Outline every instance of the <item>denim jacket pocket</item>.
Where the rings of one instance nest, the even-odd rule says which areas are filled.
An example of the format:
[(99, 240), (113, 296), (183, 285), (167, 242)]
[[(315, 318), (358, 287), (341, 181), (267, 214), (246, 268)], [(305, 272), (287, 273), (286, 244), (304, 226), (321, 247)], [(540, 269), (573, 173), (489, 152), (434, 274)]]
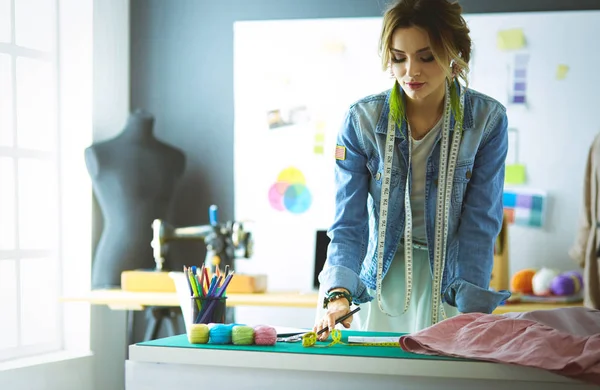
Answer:
[[(379, 156), (374, 156), (369, 159), (367, 163), (367, 167), (371, 175), (371, 179), (373, 184), (378, 188), (380, 193), (384, 177), (384, 165)], [(394, 188), (397, 187), (400, 181), (401, 173), (399, 168), (395, 166), (392, 167), (390, 182), (390, 188)]]
[(459, 166), (456, 166), (453, 179), (452, 198), (451, 204), (452, 214), (457, 218), (459, 217), (462, 210), (463, 201), (468, 183), (469, 183), (472, 173), (472, 169), (471, 164), (464, 164)]

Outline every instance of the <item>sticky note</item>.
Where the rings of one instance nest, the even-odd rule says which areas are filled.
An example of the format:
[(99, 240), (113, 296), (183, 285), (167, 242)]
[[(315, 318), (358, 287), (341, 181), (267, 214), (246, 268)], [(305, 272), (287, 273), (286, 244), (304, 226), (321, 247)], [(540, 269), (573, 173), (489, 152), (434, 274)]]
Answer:
[(325, 134), (323, 133), (316, 133), (315, 136), (315, 141), (320, 143), (324, 142), (325, 136)]
[(345, 44), (341, 41), (326, 41), (323, 45), (323, 49), (326, 53), (333, 54), (340, 54), (345, 52), (346, 48)]
[(525, 37), (521, 28), (515, 28), (511, 29), (503, 30), (499, 31), (497, 35), (497, 45), (498, 49), (503, 50), (516, 50), (525, 47)]
[(510, 164), (505, 166), (505, 183), (512, 184), (524, 184), (526, 180), (525, 171), (525, 166), (521, 164)]
[(314, 148), (314, 154), (320, 155), (324, 154), (324, 147), (321, 145), (315, 145)]
[(561, 80), (565, 79), (569, 70), (569, 68), (567, 65), (561, 64), (557, 66), (556, 77), (557, 80)]
[(517, 197), (516, 193), (512, 192), (505, 191), (503, 194), (503, 201), (504, 207), (511, 208), (512, 208), (516, 207), (516, 203)]

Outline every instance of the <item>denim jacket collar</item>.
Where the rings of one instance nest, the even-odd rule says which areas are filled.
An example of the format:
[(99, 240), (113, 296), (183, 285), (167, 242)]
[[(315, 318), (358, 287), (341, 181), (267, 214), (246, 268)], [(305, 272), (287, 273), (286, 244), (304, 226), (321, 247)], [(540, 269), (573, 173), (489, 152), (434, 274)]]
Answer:
[[(389, 109), (389, 101), (391, 89), (386, 94), (386, 96), (382, 111), (376, 127), (375, 132), (379, 134), (386, 134), (387, 132)], [(463, 130), (470, 130), (473, 126), (473, 120), (472, 105), (469, 90), (467, 89), (465, 94), (464, 105), (464, 117)], [(396, 138), (403, 140), (406, 140), (407, 136), (407, 121), (403, 121), (399, 130), (396, 125)], [(451, 131), (454, 129), (455, 119), (453, 114), (451, 117)], [(400, 88), (402, 100), (405, 100), (405, 92)], [(456, 81), (458, 87), (462, 88), (459, 83)]]

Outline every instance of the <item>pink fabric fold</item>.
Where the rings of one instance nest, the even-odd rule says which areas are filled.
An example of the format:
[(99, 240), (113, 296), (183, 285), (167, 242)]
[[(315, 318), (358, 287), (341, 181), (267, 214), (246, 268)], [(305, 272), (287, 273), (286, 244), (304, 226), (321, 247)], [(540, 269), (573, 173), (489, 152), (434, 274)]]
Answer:
[(450, 318), (423, 330), (400, 338), (401, 347), (406, 351), (421, 354), (449, 356), (540, 368), (565, 376), (586, 382), (600, 385), (600, 311), (579, 307), (570, 308), (534, 311), (526, 313), (509, 313), (505, 315), (499, 315), (476, 313), (463, 314)]

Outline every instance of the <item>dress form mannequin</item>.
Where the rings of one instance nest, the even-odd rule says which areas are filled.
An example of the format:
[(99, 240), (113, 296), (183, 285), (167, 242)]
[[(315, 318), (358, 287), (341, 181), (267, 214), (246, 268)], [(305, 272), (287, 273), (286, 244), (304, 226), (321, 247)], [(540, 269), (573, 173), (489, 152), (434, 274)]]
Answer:
[(104, 229), (97, 248), (92, 268), (92, 288), (120, 287), (121, 271), (155, 267), (151, 245), (152, 235), (152, 220), (157, 219), (165, 219), (175, 187), (185, 168), (185, 157), (183, 152), (156, 139), (153, 134), (154, 116), (140, 109), (132, 112), (122, 133), (115, 138), (92, 145), (85, 150), (85, 159), (87, 168), (93, 183), (93, 188), (104, 218)]

